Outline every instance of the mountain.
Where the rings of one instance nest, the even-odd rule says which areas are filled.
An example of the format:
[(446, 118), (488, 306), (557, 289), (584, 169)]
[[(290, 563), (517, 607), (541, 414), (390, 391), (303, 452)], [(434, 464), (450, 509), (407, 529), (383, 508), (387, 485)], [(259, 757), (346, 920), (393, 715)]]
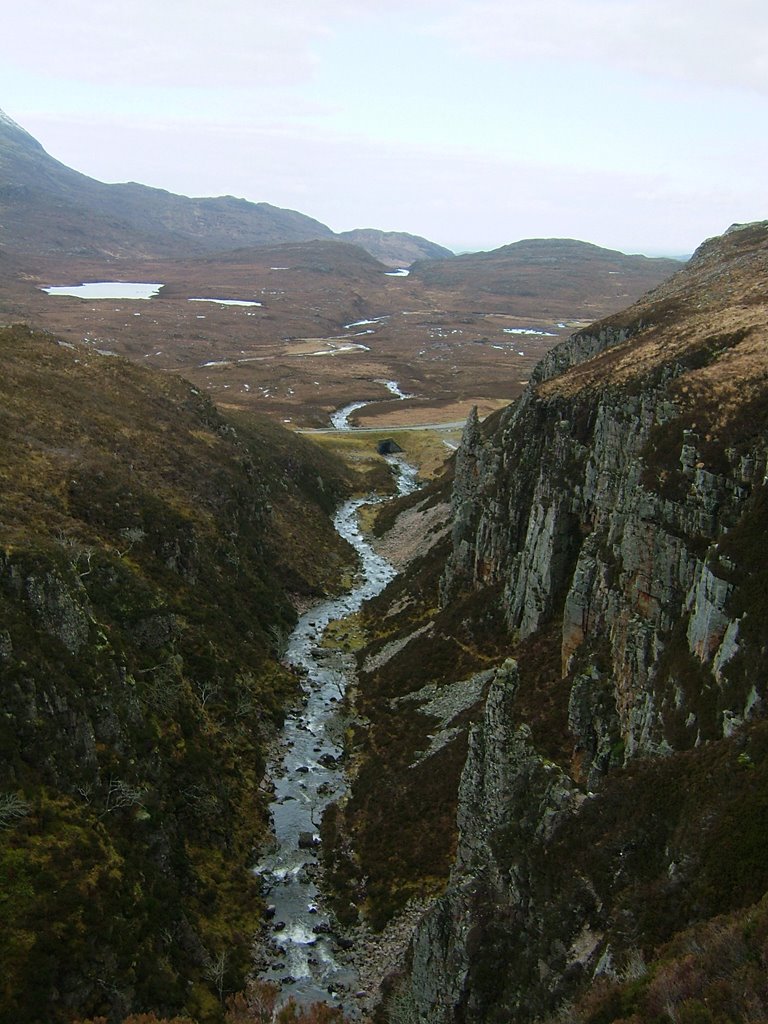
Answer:
[(603, 314), (606, 308), (616, 311), (625, 307), (633, 298), (654, 287), (681, 267), (677, 260), (626, 254), (577, 240), (556, 238), (522, 240), (491, 251), (460, 255), (448, 260), (419, 261), (410, 269), (413, 280), (431, 289), (450, 289), (467, 302), (474, 298), (479, 305), (504, 311), (512, 306), (547, 310), (553, 316), (588, 318)]
[(35, 139), (0, 111), (0, 217), (2, 244), (10, 251), (40, 254), (63, 253), (82, 256), (194, 255), (242, 246), (330, 237), (334, 234), (325, 225), (301, 214), (262, 203), (255, 204), (229, 196), (206, 199), (191, 199), (135, 183), (105, 184), (78, 173), (51, 157)]
[(328, 226), (298, 212), (227, 196), (212, 198), (189, 198), (136, 183), (105, 184), (71, 169), (50, 156), (30, 134), (0, 110), (0, 245), (8, 251), (40, 256), (58, 254), (81, 257), (192, 257), (227, 250), (321, 239), (338, 239), (356, 244), (391, 266), (406, 266), (418, 258), (450, 255), (450, 251), (413, 235), (369, 229), (335, 234)]
[(448, 249), (421, 237), (402, 232), (387, 232), (370, 229), (357, 229), (339, 233), (338, 238), (360, 246), (383, 263), (392, 267), (407, 267), (418, 260), (452, 258), (454, 254)]
[(254, 416), (224, 419), (205, 395), (177, 376), (156, 374), (83, 345), (59, 343), (51, 336), (16, 327), (1, 330), (0, 567), (0, 905), (2, 909), (0, 1020), (31, 1023), (120, 1018), (145, 1007), (221, 1020), (218, 980), (232, 992), (251, 968), (251, 940), (265, 910), (250, 868), (255, 844), (264, 842), (269, 830), (264, 765), (285, 705), (296, 696), (297, 678), (280, 664), (283, 640), (297, 618), (289, 593), (307, 598), (324, 593), (353, 558), (332, 528), (330, 514), (350, 486), (343, 467), (310, 443)]
[(541, 1020), (609, 1022), (764, 1020), (767, 1014), (762, 946), (768, 921), (768, 736), (766, 679), (768, 563), (764, 534), (768, 461), (768, 227), (768, 222), (737, 226), (700, 247), (686, 268), (631, 307), (576, 334), (547, 354), (520, 400), (482, 423), (471, 415), (449, 479), (404, 501), (394, 526), (391, 509), (380, 526), (389, 545), (407, 531), (419, 556), (365, 614), (368, 643), (360, 652), (353, 753), (356, 771), (348, 801), (325, 821), (326, 861), (344, 914), (362, 906), (380, 928), (415, 898), (427, 902), (408, 949), (385, 985), (390, 1018), (442, 1024)]

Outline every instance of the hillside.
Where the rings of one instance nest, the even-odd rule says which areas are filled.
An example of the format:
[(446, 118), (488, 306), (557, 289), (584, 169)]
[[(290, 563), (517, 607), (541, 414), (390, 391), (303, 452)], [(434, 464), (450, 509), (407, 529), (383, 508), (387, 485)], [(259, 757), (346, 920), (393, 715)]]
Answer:
[(548, 353), (520, 400), (481, 424), (470, 416), (450, 479), (406, 501), (393, 528), (391, 511), (381, 522), (387, 544), (423, 519), (421, 554), (365, 615), (353, 745), (356, 776), (348, 803), (325, 822), (327, 862), (343, 908), (351, 901), (380, 927), (413, 896), (432, 900), (388, 989), (391, 1012), (434, 1024), (558, 1020), (590, 1023), (765, 1020), (765, 894), (768, 889), (768, 756), (765, 601), (768, 573), (763, 532), (768, 447), (768, 294), (768, 222), (736, 227), (701, 246), (685, 270), (628, 309), (581, 332)]
[(265, 203), (255, 204), (229, 196), (201, 199), (192, 199), (134, 183), (104, 184), (69, 168), (53, 158), (26, 131), (0, 112), (0, 243), (10, 251), (40, 255), (63, 253), (76, 256), (104, 255), (114, 257), (191, 255), (245, 246), (328, 237), (334, 233), (324, 225), (294, 211), (280, 209)]
[(430, 289), (452, 289), (468, 302), (472, 296), (477, 305), (504, 311), (514, 302), (519, 309), (521, 302), (532, 308), (545, 309), (550, 316), (591, 317), (622, 309), (635, 297), (651, 289), (680, 268), (679, 261), (626, 254), (577, 240), (555, 238), (522, 240), (491, 251), (461, 255), (448, 260), (419, 261), (412, 269), (413, 279)]
[(178, 377), (156, 375), (113, 357), (17, 327), (0, 330), (3, 372), (0, 382), (0, 679), (2, 683), (0, 786), (0, 914), (4, 922), (0, 958), (0, 1019), (48, 1024), (101, 1014), (115, 1020), (135, 1010), (187, 1011), (200, 1021), (220, 1019), (219, 992), (241, 988), (262, 906), (249, 866), (255, 846), (267, 833), (263, 776), (268, 747), (297, 681), (280, 663), (283, 642), (296, 617), (292, 600), (327, 592), (352, 558), (331, 527), (329, 513), (350, 484), (335, 460), (265, 420), (223, 418), (206, 396)]
[(108, 185), (77, 172), (51, 157), (29, 133), (0, 110), (0, 245), (8, 251), (39, 256), (62, 255), (79, 258), (188, 257), (229, 250), (330, 238), (358, 245), (391, 266), (406, 266), (418, 258), (452, 255), (449, 250), (421, 238), (402, 233), (366, 229), (335, 234), (329, 227), (299, 212), (229, 196), (190, 198), (133, 182)]
[(452, 258), (454, 254), (448, 249), (421, 237), (402, 232), (387, 232), (375, 229), (356, 229), (339, 233), (337, 237), (344, 241), (361, 246), (383, 263), (392, 267), (407, 267), (418, 260)]

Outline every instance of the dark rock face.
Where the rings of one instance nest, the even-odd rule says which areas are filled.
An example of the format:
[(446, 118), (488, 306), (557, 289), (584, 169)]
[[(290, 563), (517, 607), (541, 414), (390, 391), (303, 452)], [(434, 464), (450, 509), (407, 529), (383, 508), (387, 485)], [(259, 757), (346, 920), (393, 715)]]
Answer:
[[(768, 567), (758, 524), (766, 504), (768, 433), (765, 417), (765, 298), (754, 298), (754, 280), (768, 262), (768, 225), (752, 225), (702, 248), (689, 269), (634, 309), (555, 348), (539, 367), (526, 394), (488, 429), (470, 415), (456, 460), (452, 545), (440, 584), (442, 605), (499, 587), (506, 624), (521, 642), (557, 622), (572, 749), (571, 760), (556, 764), (538, 752), (531, 731), (515, 709), (517, 666), (509, 661), (495, 672), (482, 723), (473, 729), (459, 793), (458, 848), (448, 888), (427, 913), (413, 938), (411, 967), (403, 991), (420, 1019), (431, 1023), (529, 1021), (548, 1013), (597, 975), (614, 972), (640, 948), (650, 951), (680, 928), (758, 898), (768, 885), (763, 869), (745, 865), (726, 895), (702, 884), (708, 865), (753, 855), (731, 852), (724, 821), (752, 806), (735, 767), (749, 761), (762, 774), (766, 765), (745, 751), (760, 749), (765, 701), (765, 629), (759, 624)], [(767, 854), (765, 836), (754, 841)]]
[(391, 454), (396, 454), (402, 452), (403, 449), (392, 439), (385, 439), (378, 442), (377, 447), (378, 453), (382, 455)]

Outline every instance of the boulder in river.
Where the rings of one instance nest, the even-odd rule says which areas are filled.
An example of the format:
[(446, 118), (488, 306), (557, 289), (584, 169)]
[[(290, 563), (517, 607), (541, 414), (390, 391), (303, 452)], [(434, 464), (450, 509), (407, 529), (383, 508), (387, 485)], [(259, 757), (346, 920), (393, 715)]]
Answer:
[(309, 831), (301, 831), (299, 835), (298, 844), (298, 849), (315, 849), (319, 844), (320, 840), (315, 834)]

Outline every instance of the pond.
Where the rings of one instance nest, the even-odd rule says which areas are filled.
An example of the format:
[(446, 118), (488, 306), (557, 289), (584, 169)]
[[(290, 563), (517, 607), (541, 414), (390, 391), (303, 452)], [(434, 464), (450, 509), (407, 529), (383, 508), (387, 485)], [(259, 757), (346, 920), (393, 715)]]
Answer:
[(52, 296), (66, 296), (92, 300), (98, 299), (127, 300), (148, 300), (157, 295), (162, 287), (163, 283), (131, 282), (123, 282), (108, 281), (104, 282), (91, 282), (74, 285), (44, 287), (41, 290)]

